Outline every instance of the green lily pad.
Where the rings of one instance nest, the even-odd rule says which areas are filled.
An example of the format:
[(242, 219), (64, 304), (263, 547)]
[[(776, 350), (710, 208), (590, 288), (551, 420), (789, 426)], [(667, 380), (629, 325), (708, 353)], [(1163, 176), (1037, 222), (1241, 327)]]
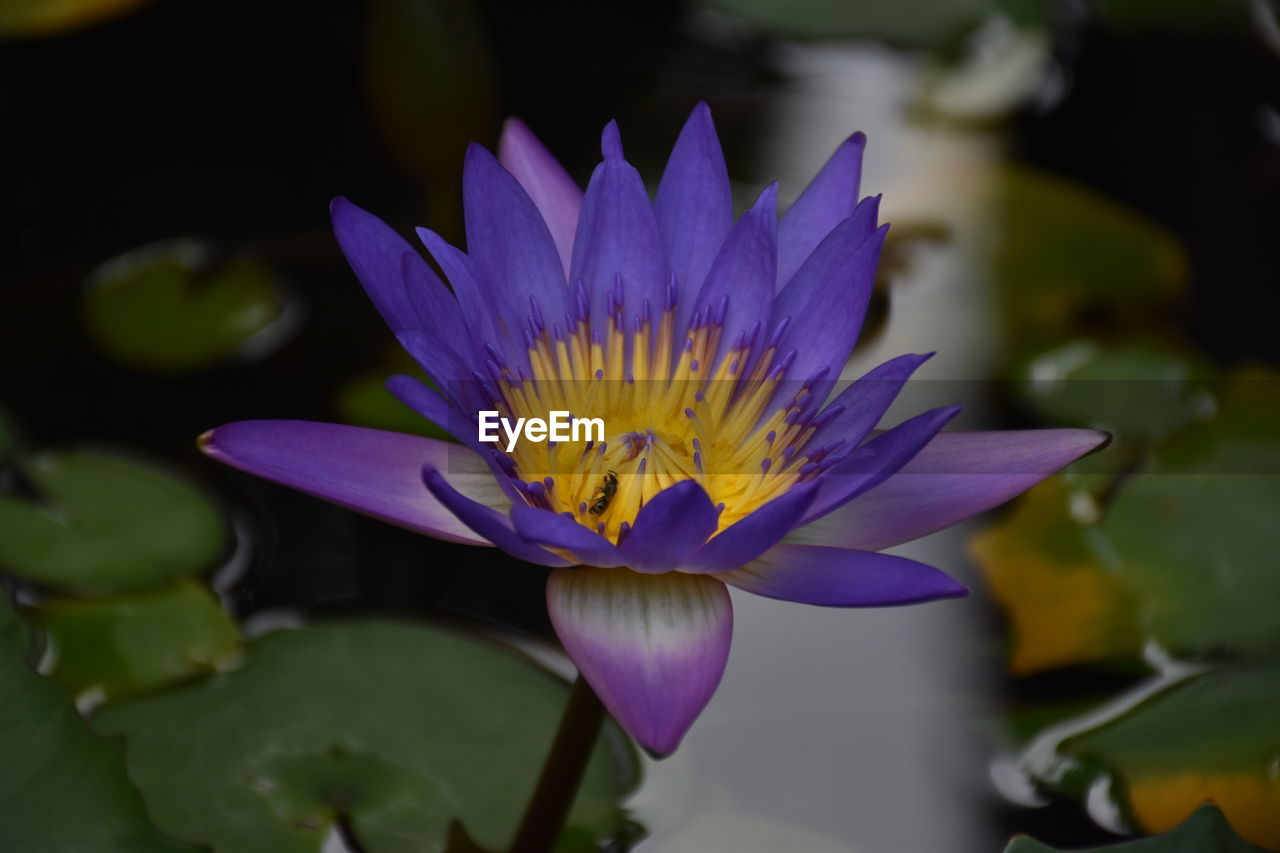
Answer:
[[(270, 634), (253, 643), (242, 667), (184, 689), (109, 706), (94, 719), (99, 731), (127, 735), (130, 771), (162, 829), (228, 853), (316, 853), (335, 822), (342, 819), (368, 853), (442, 851), (451, 821), (457, 819), (475, 843), (486, 849), (504, 849), (509, 844), (553, 738), (568, 691), (565, 684), (495, 646), (442, 629), (381, 622), (338, 623)], [(612, 837), (625, 827), (619, 801), (637, 784), (637, 763), (623, 735), (611, 724), (598, 745), (561, 843), (584, 831), (597, 840)]]
[(48, 674), (79, 693), (93, 689), (104, 700), (114, 700), (172, 682), (210, 673), (235, 657), (240, 650), (240, 636), (236, 626), (207, 587), (185, 579), (167, 589), (143, 595), (99, 600), (55, 600), (43, 603), (34, 612), (34, 620), (43, 627), (52, 646)]
[(16, 495), (0, 495), (0, 568), (31, 581), (90, 594), (121, 593), (158, 585), (211, 568), (222, 554), (229, 532), (213, 501), (201, 489), (150, 463), (109, 452), (76, 449), (41, 453), (21, 460), (21, 469), (39, 493), (38, 498)]
[[(1093, 849), (1118, 853), (1267, 853), (1263, 849), (1243, 841), (1234, 831), (1218, 809), (1211, 805), (1204, 805), (1199, 808), (1178, 827), (1160, 836)], [(1032, 839), (1024, 837), (1013, 840), (1004, 853), (1063, 853)]]
[(1177, 653), (1264, 650), (1280, 646), (1280, 625), (1274, 604), (1280, 600), (1280, 572), (1276, 571), (1275, 555), (1280, 552), (1280, 526), (1276, 526), (1276, 507), (1280, 505), (1280, 382), (1273, 374), (1248, 374), (1235, 376), (1224, 391), (1221, 416), (1214, 422), (1188, 430), (1160, 448), (1149, 466), (1121, 486), (1100, 527), (1114, 550), (1114, 572), (1139, 595), (1144, 632)]
[(175, 373), (210, 367), (244, 351), (252, 341), (263, 341), (284, 316), (284, 301), (273, 273), (257, 258), (242, 254), (223, 263), (214, 263), (212, 247), (194, 240), (181, 240), (145, 247), (103, 264), (92, 277), (85, 298), (85, 319), (90, 333), (103, 352), (124, 364), (156, 372)]
[(78, 716), (65, 691), (53, 682), (38, 675), (25, 665), (22, 626), (17, 622), (7, 598), (0, 596), (0, 717), (0, 824), (3, 828), (3, 845), (7, 850), (49, 853), (147, 853), (198, 849), (164, 837), (148, 820), (141, 798), (126, 776), (123, 741), (93, 735)]
[(1119, 441), (1146, 443), (1213, 415), (1217, 406), (1206, 385), (1211, 377), (1208, 369), (1186, 357), (1141, 343), (1108, 348), (1090, 341), (1076, 341), (1037, 356), (1016, 371), (1016, 389), (1020, 398), (1048, 423), (1084, 426), (1111, 431)]
[(1170, 829), (1207, 799), (1216, 802), (1242, 837), (1269, 848), (1280, 847), (1280, 780), (1275, 770), (1280, 756), (1280, 728), (1277, 724), (1277, 710), (1280, 706), (1280, 658), (1237, 663), (1185, 680), (1109, 723), (1065, 742), (1062, 751), (1088, 765), (1105, 768), (1123, 782), (1124, 803), (1138, 825), (1150, 833)]
[(1166, 330), (1171, 309), (1185, 294), (1188, 276), (1184, 252), (1174, 237), (1163, 228), (1115, 202), (1069, 181), (1025, 168), (1001, 169), (991, 186), (992, 223), (986, 248), (1004, 321), (1004, 339), (1014, 357), (1041, 351), (1046, 347), (1073, 340), (1083, 332), (1132, 338), (1146, 330), (1153, 338)]
[(1072, 501), (1093, 502), (1089, 494), (1069, 489), (1063, 477), (1052, 477), (1023, 496), (1012, 512), (971, 539), (969, 551), (982, 571), (986, 587), (1008, 616), (1011, 634), (1007, 667), (1015, 677), (1075, 665), (1139, 659), (1143, 641), (1132, 591), (1107, 570), (1098, 555), (1095, 529), (1072, 515)]

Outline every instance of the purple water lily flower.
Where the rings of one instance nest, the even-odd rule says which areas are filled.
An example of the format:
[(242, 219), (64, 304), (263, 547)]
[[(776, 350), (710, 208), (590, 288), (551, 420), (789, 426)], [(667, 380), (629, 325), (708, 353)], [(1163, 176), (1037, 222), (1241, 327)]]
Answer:
[[(497, 547), (522, 560), (552, 568), (547, 589), (548, 610), (563, 647), (619, 723), (647, 749), (669, 754), (708, 702), (725, 669), (733, 626), (728, 586), (783, 600), (842, 607), (897, 605), (961, 595), (965, 588), (936, 568), (878, 550), (920, 537), (1004, 502), (1105, 441), (1095, 431), (940, 432), (958, 408), (930, 410), (882, 432), (875, 428), (924, 355), (902, 355), (833, 394), (863, 319), (887, 227), (877, 224), (878, 198), (858, 199), (864, 136), (850, 136), (780, 220), (772, 185), (735, 222), (726, 166), (707, 106), (697, 106), (678, 137), (653, 200), (626, 159), (615, 123), (603, 131), (603, 158), (584, 193), (523, 124), (508, 121), (497, 158), (477, 144), (468, 149), (464, 169), (466, 254), (424, 228), (417, 232), (451, 287), (390, 227), (343, 198), (331, 205), (336, 236), (354, 271), (387, 323), (441, 391), (399, 375), (387, 384), (399, 399), (455, 436), (462, 444), (362, 428), (297, 421), (246, 421), (223, 426), (202, 437), (203, 451), (225, 463), (395, 524), (451, 541)], [(488, 444), (478, 441), (478, 411), (533, 418), (558, 409), (605, 422), (604, 440)]]

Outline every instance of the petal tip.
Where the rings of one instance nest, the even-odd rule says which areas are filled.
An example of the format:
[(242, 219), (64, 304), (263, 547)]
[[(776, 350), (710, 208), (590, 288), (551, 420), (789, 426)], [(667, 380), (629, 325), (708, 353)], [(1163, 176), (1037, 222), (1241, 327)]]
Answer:
[(602, 154), (606, 161), (621, 160), (624, 156), (619, 127), (616, 120), (611, 120), (602, 131), (601, 146)]
[(206, 455), (213, 456), (215, 451), (214, 442), (215, 429), (210, 429), (199, 435), (196, 440), (196, 445), (198, 450)]
[(498, 164), (493, 154), (484, 146), (475, 142), (470, 142), (467, 147), (464, 157), (464, 179), (468, 171), (480, 167), (490, 167)]

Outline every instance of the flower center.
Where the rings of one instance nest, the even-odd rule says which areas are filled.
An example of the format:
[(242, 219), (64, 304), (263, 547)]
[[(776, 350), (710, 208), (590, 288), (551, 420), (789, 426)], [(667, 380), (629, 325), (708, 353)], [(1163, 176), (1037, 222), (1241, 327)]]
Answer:
[(697, 480), (720, 509), (718, 529), (723, 529), (822, 469), (833, 447), (801, 452), (823, 421), (812, 388), (826, 370), (802, 383), (783, 381), (795, 353), (778, 353), (777, 344), (787, 320), (765, 341), (758, 325), (721, 347), (725, 304), (693, 314), (687, 333), (677, 345), (675, 299), (672, 287), (657, 324), (648, 308), (626, 328), (620, 303), (612, 299), (605, 333), (594, 332), (585, 311), (547, 328), (536, 309), (527, 336), (529, 372), (492, 364), (494, 404), (504, 418), (545, 418), (553, 410), (569, 411), (574, 418), (602, 418), (605, 426), (605, 441), (517, 442), (509, 456), (530, 503), (571, 516), (615, 543), (624, 539), (643, 503), (681, 480)]

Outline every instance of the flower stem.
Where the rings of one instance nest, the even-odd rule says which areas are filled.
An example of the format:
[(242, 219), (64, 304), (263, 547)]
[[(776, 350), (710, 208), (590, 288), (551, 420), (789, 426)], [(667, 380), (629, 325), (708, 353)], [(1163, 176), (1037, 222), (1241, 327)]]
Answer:
[(572, 687), (569, 698), (552, 746), (509, 853), (551, 853), (562, 830), (586, 769), (587, 764), (603, 724), (605, 709), (592, 689), (579, 674)]

